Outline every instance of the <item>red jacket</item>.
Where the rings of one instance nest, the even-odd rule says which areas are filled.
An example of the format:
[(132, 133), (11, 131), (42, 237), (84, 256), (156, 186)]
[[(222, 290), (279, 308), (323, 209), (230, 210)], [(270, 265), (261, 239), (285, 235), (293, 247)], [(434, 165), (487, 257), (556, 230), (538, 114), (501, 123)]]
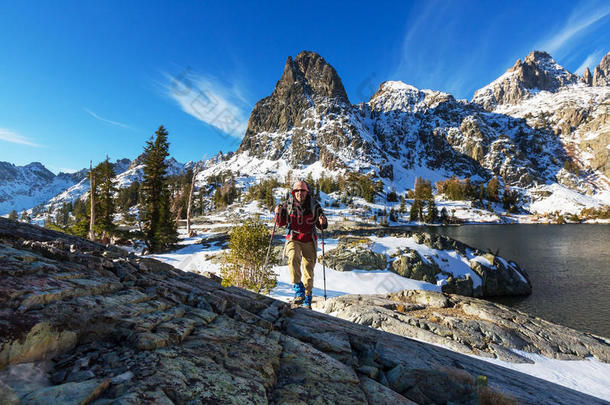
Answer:
[(310, 242), (314, 240), (314, 225), (319, 229), (325, 229), (328, 225), (320, 226), (318, 219), (323, 213), (321, 206), (317, 201), (313, 201), (313, 205), (309, 199), (312, 198), (308, 195), (305, 201), (301, 204), (297, 203), (296, 198), (292, 198), (293, 204), (289, 218), (288, 215), (288, 210), (287, 206), (290, 202), (283, 204), (279, 213), (276, 218), (276, 224), (279, 226), (288, 226), (288, 232), (286, 236), (286, 240), (296, 240), (302, 242)]

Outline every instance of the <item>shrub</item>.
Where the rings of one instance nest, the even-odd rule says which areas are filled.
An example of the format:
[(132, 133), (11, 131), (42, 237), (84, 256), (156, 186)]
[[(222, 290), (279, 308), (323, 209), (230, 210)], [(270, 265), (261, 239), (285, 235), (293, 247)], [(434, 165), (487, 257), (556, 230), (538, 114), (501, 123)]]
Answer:
[(506, 185), (504, 192), (502, 200), (503, 204), (503, 208), (507, 210), (510, 213), (517, 213), (519, 210), (518, 206), (520, 198), (519, 194), (516, 190), (512, 190)]
[(481, 196), (481, 189), (478, 193), (468, 177), (463, 180), (461, 180), (454, 176), (451, 177), (451, 178), (437, 182), (435, 184), (438, 194), (444, 194), (449, 200), (473, 200)]
[(573, 160), (569, 159), (564, 162), (563, 168), (567, 171), (574, 174), (578, 175), (579, 174), (579, 170), (578, 166)]
[(590, 207), (592, 208), (586, 208), (582, 209), (579, 215), (582, 219), (586, 220), (591, 219), (610, 219), (610, 206), (606, 205), (596, 208)]
[(278, 262), (275, 253), (271, 250), (267, 267), (264, 266), (269, 242), (270, 234), (264, 224), (257, 220), (249, 219), (240, 225), (233, 228), (230, 233), (229, 250), (222, 258), (221, 273), (223, 286), (232, 285), (258, 292), (269, 293), (275, 286), (277, 282), (277, 277), (270, 267)]

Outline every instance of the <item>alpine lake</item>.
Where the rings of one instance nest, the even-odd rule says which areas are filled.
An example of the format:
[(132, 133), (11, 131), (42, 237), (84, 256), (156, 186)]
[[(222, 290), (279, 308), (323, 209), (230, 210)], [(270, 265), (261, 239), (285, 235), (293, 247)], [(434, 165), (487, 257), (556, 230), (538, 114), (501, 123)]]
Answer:
[(487, 250), (518, 263), (528, 274), (532, 283), (533, 291), (529, 297), (504, 297), (492, 299), (493, 301), (568, 327), (606, 337), (610, 337), (610, 226), (603, 224), (577, 224), (555, 225), (529, 224), (514, 224), (512, 225), (470, 225), (443, 227), (426, 227), (426, 231), (447, 236), (482, 250)]

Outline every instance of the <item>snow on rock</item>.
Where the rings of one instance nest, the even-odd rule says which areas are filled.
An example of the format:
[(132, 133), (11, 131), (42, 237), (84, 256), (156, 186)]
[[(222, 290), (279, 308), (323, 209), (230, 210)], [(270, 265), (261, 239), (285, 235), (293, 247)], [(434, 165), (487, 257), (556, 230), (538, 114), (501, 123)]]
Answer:
[(39, 162), (34, 162), (24, 166), (16, 166), (8, 162), (0, 162), (0, 215), (8, 214), (11, 210), (15, 210), (19, 213), (36, 205), (46, 202), (54, 196), (60, 193), (78, 182), (80, 178), (86, 175), (83, 171), (71, 174), (63, 173), (56, 175), (51, 172)]

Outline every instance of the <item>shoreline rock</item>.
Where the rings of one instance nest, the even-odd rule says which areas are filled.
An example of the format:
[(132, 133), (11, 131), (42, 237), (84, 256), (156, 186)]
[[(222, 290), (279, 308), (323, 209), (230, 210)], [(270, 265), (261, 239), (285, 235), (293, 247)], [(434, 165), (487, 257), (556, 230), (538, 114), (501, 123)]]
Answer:
[(582, 360), (591, 356), (602, 362), (610, 363), (610, 339), (579, 331), (560, 325), (555, 324), (496, 303), (470, 297), (426, 291), (406, 290), (397, 293), (374, 295), (347, 295), (330, 299), (316, 304), (317, 309), (343, 319), (399, 335), (423, 340), (430, 343), (439, 344), (462, 353), (495, 358), (506, 361), (531, 363), (531, 361), (515, 352), (515, 350), (538, 354), (554, 359), (565, 360)]
[[(403, 277), (422, 281), (441, 286), (443, 292), (476, 297), (515, 296), (531, 294), (532, 286), (526, 271), (516, 263), (490, 253), (486, 253), (445, 236), (419, 232), (386, 231), (385, 233), (371, 232), (367, 234), (366, 230), (361, 230), (354, 236), (339, 235), (339, 242), (336, 248), (327, 252), (323, 260), (326, 265), (338, 271), (348, 271), (356, 269), (367, 270), (389, 270)], [(396, 237), (411, 241), (421, 247), (425, 247), (435, 250), (432, 254), (421, 255), (417, 248), (403, 247), (390, 256), (372, 251), (373, 240), (369, 239), (370, 235)], [(446, 264), (452, 258), (442, 254), (448, 253), (459, 256), (468, 265), (461, 274), (454, 274)]]

